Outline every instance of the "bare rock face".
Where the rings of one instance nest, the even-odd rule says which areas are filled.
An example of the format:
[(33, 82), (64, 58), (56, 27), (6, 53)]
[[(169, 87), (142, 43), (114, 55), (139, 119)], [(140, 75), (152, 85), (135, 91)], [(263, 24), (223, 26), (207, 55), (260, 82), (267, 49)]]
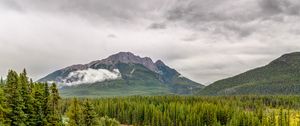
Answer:
[(87, 69), (89, 67), (86, 65), (79, 64), (77, 65), (73, 65), (66, 68), (63, 70), (68, 71), (81, 70)]
[(157, 60), (155, 63), (156, 66), (166, 66), (161, 60)]
[(140, 64), (144, 66), (150, 70), (154, 72), (158, 72), (159, 71), (157, 67), (154, 62), (153, 62), (151, 58), (147, 57), (141, 57), (137, 56), (130, 52), (119, 52), (119, 53), (112, 55), (107, 58), (102, 60), (94, 61), (88, 64), (88, 66), (95, 66), (99, 64), (114, 65), (118, 63), (127, 63), (125, 64), (131, 63), (136, 64)]

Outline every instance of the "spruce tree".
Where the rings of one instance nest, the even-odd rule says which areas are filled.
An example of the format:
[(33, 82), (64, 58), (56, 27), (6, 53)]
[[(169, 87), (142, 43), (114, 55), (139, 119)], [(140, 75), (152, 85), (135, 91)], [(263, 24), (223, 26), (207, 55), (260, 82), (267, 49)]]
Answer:
[(59, 102), (60, 98), (58, 90), (55, 83), (53, 83), (50, 88), (51, 92), (51, 95), (50, 93), (48, 104), (49, 109), (48, 113), (49, 112), (46, 118), (47, 118), (47, 125), (52, 126), (58, 126), (62, 125), (61, 112), (60, 114), (59, 106)]
[(22, 73), (20, 74), (19, 79), (21, 86), (21, 92), (20, 92), (24, 102), (24, 106), (23, 110), (26, 116), (25, 123), (26, 121), (26, 125), (30, 126), (35, 125), (34, 112), (33, 104), (34, 104), (33, 98), (30, 92), (31, 90), (31, 89), (28, 79), (26, 70), (24, 69)]
[[(29, 90), (30, 88), (30, 93), (34, 93), (33, 92), (35, 85), (35, 84), (31, 78), (29, 81), (29, 88), (30, 86)], [(38, 84), (38, 83), (37, 82), (37, 84)]]
[(76, 99), (78, 98), (73, 98), (73, 99), (67, 113), (68, 119), (69, 117), (68, 125), (71, 126), (82, 126), (83, 122), (82, 124), (82, 110), (78, 100)]
[(8, 73), (7, 78), (7, 82), (5, 86), (5, 93), (7, 100), (8, 108), (11, 110), (9, 114), (8, 115), (8, 119), (10, 123), (11, 126), (25, 126), (26, 116), (23, 110), (24, 108), (24, 102), (21, 95), (21, 88), (19, 79), (18, 74), (14, 71), (10, 70)]
[(0, 126), (8, 124), (7, 123), (7, 119), (6, 121), (7, 115), (9, 112), (9, 108), (8, 110), (6, 102), (7, 98), (6, 100), (2, 87), (0, 85)]
[(83, 104), (82, 115), (83, 113), (83, 122), (84, 126), (93, 126), (98, 125), (98, 123), (97, 116), (95, 112), (94, 107), (87, 98)]
[(46, 116), (44, 114), (43, 108), (45, 105), (48, 106), (46, 105), (48, 104), (43, 104), (44, 101), (43, 92), (42, 88), (43, 89), (41, 84), (38, 83), (34, 85), (32, 89), (32, 94), (34, 97), (34, 102), (33, 106), (34, 110), (34, 118), (35, 126), (45, 126), (47, 123)]
[(4, 80), (2, 76), (1, 76), (0, 80), (0, 84), (1, 86), (4, 85)]
[[(43, 116), (45, 117), (49, 117), (50, 115), (50, 109), (51, 111), (49, 104), (48, 106), (49, 102), (50, 94), (49, 87), (47, 83), (42, 84), (40, 83), (41, 90), (40, 88), (41, 92), (42, 91), (39, 97), (40, 99), (41, 105), (42, 103), (42, 108)], [(47, 120), (48, 122), (47, 118), (44, 118), (43, 124), (47, 124)]]

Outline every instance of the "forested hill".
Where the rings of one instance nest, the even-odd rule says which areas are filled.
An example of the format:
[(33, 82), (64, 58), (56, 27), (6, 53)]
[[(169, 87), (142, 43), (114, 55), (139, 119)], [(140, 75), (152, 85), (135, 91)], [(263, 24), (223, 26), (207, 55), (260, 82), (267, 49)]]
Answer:
[(249, 94), (269, 94), (273, 95), (278, 94), (300, 94), (300, 52), (296, 52), (294, 53), (286, 54), (268, 64), (266, 66), (254, 69), (233, 77), (226, 79), (218, 81), (204, 88), (203, 90), (199, 91), (199, 94), (204, 95), (226, 95)]

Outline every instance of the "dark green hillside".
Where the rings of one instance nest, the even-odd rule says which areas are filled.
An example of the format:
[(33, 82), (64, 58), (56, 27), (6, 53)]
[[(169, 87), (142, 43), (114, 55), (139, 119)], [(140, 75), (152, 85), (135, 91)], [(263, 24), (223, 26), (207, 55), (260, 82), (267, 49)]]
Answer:
[(137, 81), (129, 81), (121, 80), (117, 81), (110, 81), (98, 83), (90, 84), (92, 85), (79, 85), (77, 86), (65, 87), (61, 89), (60, 90), (61, 95), (65, 97), (75, 97), (73, 96), (80, 97), (102, 97), (121, 96), (130, 96), (137, 95), (148, 96), (173, 94), (168, 88), (168, 87), (160, 83), (156, 85), (152, 85), (152, 83), (151, 82)]
[(277, 59), (273, 61), (269, 64), (263, 67), (258, 68), (254, 69), (233, 77), (226, 79), (218, 81), (206, 87), (198, 93), (204, 95), (225, 95), (248, 94), (273, 94), (271, 95), (280, 94), (300, 94), (300, 52), (295, 52), (297, 53), (292, 53), (284, 55)]

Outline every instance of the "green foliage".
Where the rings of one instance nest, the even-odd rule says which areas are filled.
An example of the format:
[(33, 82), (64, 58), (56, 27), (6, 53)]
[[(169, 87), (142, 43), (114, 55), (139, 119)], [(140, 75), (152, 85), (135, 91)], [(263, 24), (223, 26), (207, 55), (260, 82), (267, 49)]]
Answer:
[(5, 125), (7, 124), (7, 120), (6, 119), (7, 115), (9, 112), (9, 110), (8, 110), (6, 102), (7, 100), (4, 94), (2, 87), (0, 87), (0, 125)]
[(59, 105), (59, 100), (61, 99), (59, 95), (58, 90), (55, 83), (53, 83), (50, 88), (50, 90), (51, 94), (49, 95), (48, 108), (48, 113), (46, 117), (47, 118), (47, 122), (48, 124), (46, 125), (57, 126), (62, 125), (62, 120), (61, 116), (57, 116), (60, 115), (61, 115)]
[(73, 99), (67, 113), (67, 117), (69, 118), (68, 125), (71, 126), (81, 126), (83, 124), (82, 121), (82, 110), (81, 106), (76, 98), (73, 98)]
[[(300, 110), (300, 96), (239, 96), (217, 97), (207, 97), (185, 96), (133, 96), (131, 97), (103, 98), (93, 99), (88, 100), (94, 109), (86, 109), (93, 113), (96, 112), (98, 120), (100, 118), (98, 125), (104, 124), (105, 120), (114, 120), (112, 119), (104, 119), (108, 117), (114, 118), (124, 125), (146, 126), (226, 126), (263, 126), (286, 125), (290, 124), (291, 126), (295, 126), (299, 124), (298, 118), (299, 114), (298, 110)], [(86, 99), (78, 99), (78, 103), (84, 112)], [(69, 107), (71, 102), (71, 107), (73, 103), (73, 99), (65, 99), (63, 106)], [(281, 110), (278, 108), (285, 108)]]
[[(101, 118), (96, 113), (94, 106), (88, 99), (82, 102), (76, 99), (72, 100), (71, 105), (66, 107), (61, 105), (61, 98), (58, 91), (56, 84), (53, 84), (49, 87), (48, 83), (36, 83), (31, 80), (27, 76), (26, 70), (19, 74), (17, 72), (10, 70), (7, 76), (7, 80), (5, 81), (1, 80), (0, 91), (0, 125), (3, 126), (63, 126), (66, 124), (73, 126), (96, 126), (100, 125), (107, 126), (107, 125), (112, 126), (119, 125), (118, 121), (111, 119), (107, 117)], [(69, 111), (67, 115), (69, 118), (69, 123), (62, 122), (62, 116), (67, 109)]]
[(5, 83), (4, 79), (1, 77), (0, 78), (0, 86), (3, 86)]
[[(35, 83), (28, 79), (27, 74), (25, 69), (21, 74), (18, 74), (14, 71), (10, 70), (7, 76), (7, 81), (1, 81), (0, 92), (0, 125), (19, 126), (43, 126), (50, 125), (48, 126), (62, 125), (61, 121), (61, 114), (59, 106), (59, 98), (58, 90), (54, 83), (51, 89), (51, 93), (48, 89), (48, 84), (39, 83)], [(3, 93), (2, 87), (5, 91)]]
[(59, 91), (63, 97), (101, 97), (122, 96), (126, 96), (141, 95), (145, 96), (150, 95), (164, 95), (173, 94), (168, 88), (167, 86), (160, 83), (155, 83), (151, 81), (147, 81), (129, 80), (128, 81), (122, 80), (118, 80), (114, 81), (108, 81), (99, 83), (82, 85), (67, 87), (65, 87)]
[(35, 125), (35, 120), (33, 116), (34, 116), (34, 109), (33, 107), (34, 101), (33, 97), (31, 93), (32, 90), (29, 83), (27, 75), (25, 68), (23, 71), (24, 72), (19, 75), (19, 79), (21, 87), (21, 88), (20, 92), (24, 103), (23, 113), (24, 112), (26, 117), (25, 122), (26, 125)]
[(110, 118), (106, 116), (105, 117), (101, 117), (100, 119), (99, 126), (120, 126), (120, 124), (117, 120)]
[[(85, 98), (61, 99), (55, 83), (49, 87), (44, 83), (36, 83), (29, 81), (25, 71), (19, 75), (13, 71), (9, 71), (7, 79), (0, 88), (0, 125), (6, 126), (61, 126), (65, 125), (78, 126), (117, 126), (121, 125), (150, 126), (236, 126), (295, 126), (300, 125), (300, 96), (229, 96), (209, 97), (187, 96), (139, 96), (123, 97), (105, 98), (87, 99)], [(66, 117), (67, 123), (62, 121), (62, 116)]]
[(292, 54), (287, 54), (275, 60), (266, 66), (254, 69), (233, 77), (226, 79), (218, 81), (206, 87), (202, 90), (199, 90), (198, 93), (202, 95), (244, 95), (253, 94), (276, 95), (283, 95), (300, 94), (300, 65), (299, 61), (300, 57), (300, 53), (290, 53)]
[(41, 84), (35, 84), (33, 88), (32, 94), (31, 95), (35, 98), (33, 99), (34, 103), (33, 105), (34, 111), (34, 112), (32, 116), (33, 116), (35, 124), (34, 124), (35, 126), (46, 125), (46, 122), (47, 124), (45, 117), (48, 115), (46, 115), (44, 110), (43, 107), (48, 105), (43, 103), (45, 102), (43, 102), (45, 97), (43, 95), (44, 92), (43, 87), (45, 85)]
[(11, 110), (9, 114), (8, 112), (8, 120), (11, 126), (24, 126), (25, 124), (26, 119), (26, 115), (23, 110), (25, 108), (24, 103), (24, 101), (22, 97), (21, 90), (22, 89), (21, 86), (18, 74), (14, 71), (10, 70), (7, 76), (7, 81), (5, 85), (5, 93), (7, 100), (8, 108)]
[(92, 103), (88, 100), (90, 99), (88, 99), (84, 101), (82, 108), (83, 122), (84, 126), (92, 126), (99, 125), (98, 119), (97, 118), (97, 114), (95, 112), (93, 104), (90, 104)]
[(68, 108), (68, 110), (66, 114), (68, 118), (67, 124), (70, 126), (119, 126), (120, 124), (117, 120), (110, 118), (106, 116), (99, 118), (95, 112), (93, 105), (93, 103), (92, 105), (88, 99), (87, 99), (82, 102), (80, 102), (77, 98), (73, 98)]

